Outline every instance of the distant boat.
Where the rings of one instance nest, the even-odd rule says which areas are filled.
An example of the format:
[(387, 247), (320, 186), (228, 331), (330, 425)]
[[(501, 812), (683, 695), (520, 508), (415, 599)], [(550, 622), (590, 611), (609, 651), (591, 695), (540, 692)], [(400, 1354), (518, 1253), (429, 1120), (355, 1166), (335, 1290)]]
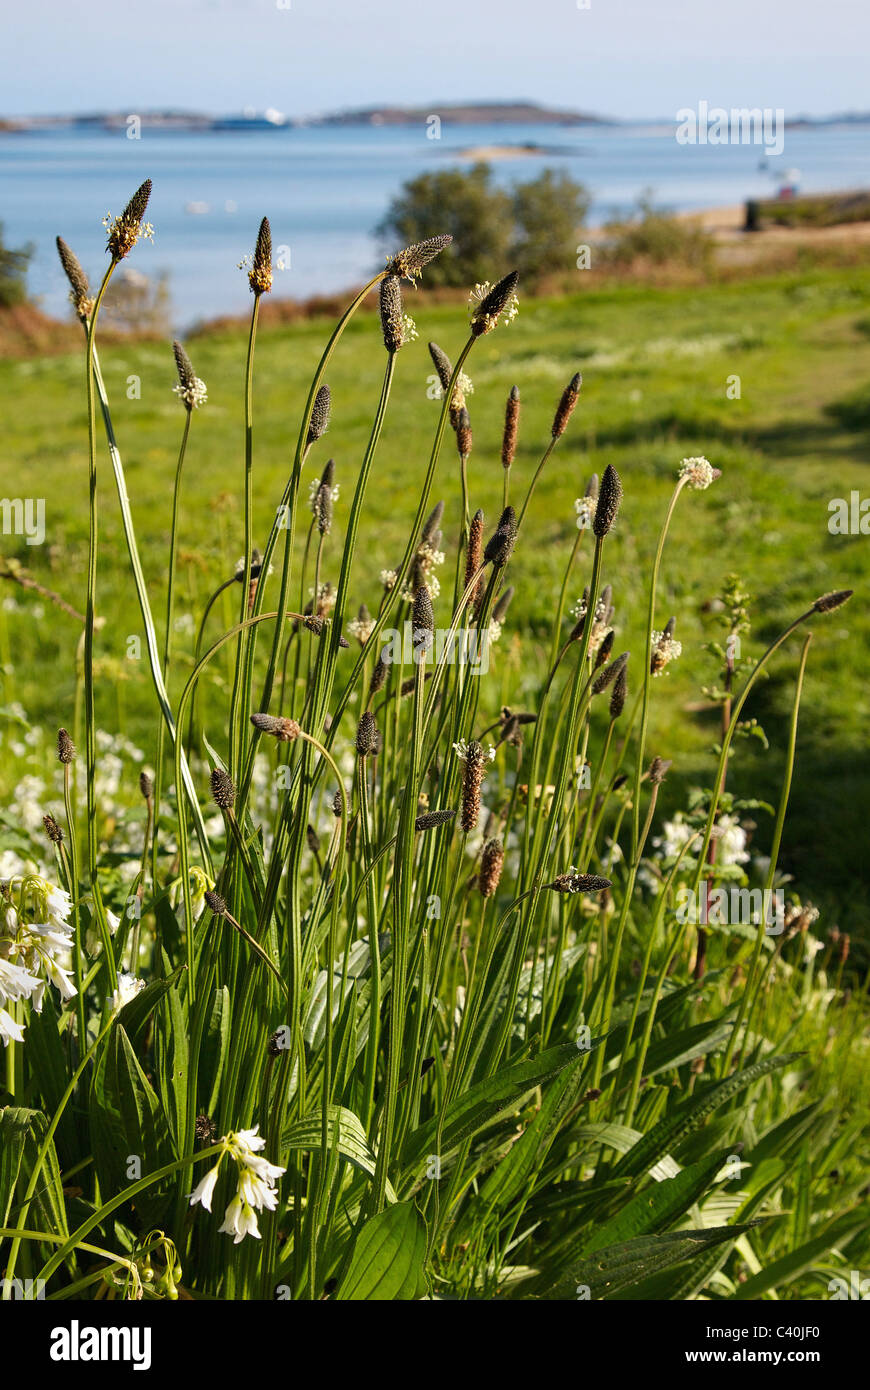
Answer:
[(281, 112), (273, 108), (267, 108), (261, 115), (249, 107), (239, 116), (226, 116), (217, 118), (212, 125), (212, 130), (236, 130), (257, 131), (284, 128), (288, 125), (287, 117)]

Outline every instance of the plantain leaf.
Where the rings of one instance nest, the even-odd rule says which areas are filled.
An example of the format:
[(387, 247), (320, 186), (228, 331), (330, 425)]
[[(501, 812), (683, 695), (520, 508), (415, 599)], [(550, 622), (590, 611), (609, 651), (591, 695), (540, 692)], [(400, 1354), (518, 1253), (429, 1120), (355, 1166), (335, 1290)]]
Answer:
[(168, 977), (152, 981), (136, 994), (118, 1013), (116, 1025), (122, 1027), (133, 1044), (138, 1041), (151, 1015), (164, 995), (175, 985), (186, 970), (186, 966), (180, 966)]
[[(172, 1129), (176, 1150), (182, 1151), (188, 1125), (193, 1118), (187, 1115), (187, 1088), (189, 1057), (187, 1026), (179, 986), (175, 983), (159, 1002), (155, 1035), (156, 1070), (162, 1104)], [(164, 971), (168, 971), (168, 958), (163, 954)]]
[(719, 1019), (689, 1027), (650, 1046), (645, 1059), (643, 1073), (645, 1077), (650, 1078), (664, 1071), (675, 1070), (692, 1060), (719, 1049), (729, 1038), (733, 1030), (733, 1024)]
[[(95, 1069), (91, 1094), (91, 1134), (97, 1170), (104, 1195), (118, 1194), (134, 1179), (170, 1162), (178, 1156), (172, 1141), (165, 1113), (159, 1098), (143, 1072), (124, 1028), (116, 1023)], [(137, 1209), (146, 1225), (159, 1226), (165, 1222), (171, 1184), (168, 1179), (164, 1185), (149, 1188), (136, 1199)]]
[(709, 1188), (728, 1157), (727, 1151), (722, 1151), (705, 1160), (686, 1167), (674, 1176), (655, 1183), (637, 1194), (610, 1220), (593, 1232), (583, 1249), (584, 1257), (595, 1251), (641, 1235), (661, 1231), (687, 1213)]
[(567, 1068), (548, 1085), (541, 1106), (530, 1125), (526, 1127), (517, 1143), (513, 1145), (487, 1178), (482, 1189), (482, 1199), (485, 1205), (504, 1207), (523, 1193), (528, 1194), (533, 1177), (558, 1134), (561, 1122), (575, 1099), (578, 1091), (578, 1075), (583, 1055)]
[(18, 1181), (26, 1139), (33, 1118), (37, 1112), (23, 1107), (11, 1107), (0, 1108), (0, 1226), (9, 1226), (9, 1217), (16, 1185)]
[(784, 1256), (767, 1265), (757, 1274), (738, 1286), (733, 1296), (736, 1301), (759, 1298), (768, 1291), (788, 1284), (811, 1268), (834, 1247), (843, 1248), (862, 1230), (870, 1226), (870, 1219), (850, 1213), (848, 1217), (829, 1226), (826, 1231), (804, 1243)]
[(215, 990), (201, 1050), (199, 1073), (201, 1095), (207, 1098), (204, 1107), (205, 1113), (210, 1115), (216, 1109), (222, 1077), (228, 1051), (231, 1010), (230, 994), (227, 986), (223, 985)]
[[(447, 1107), (440, 1138), (440, 1151), (442, 1158), (464, 1140), (473, 1136), (504, 1111), (517, 1106), (524, 1096), (569, 1066), (585, 1060), (590, 1055), (588, 1051), (579, 1054), (575, 1043), (566, 1043), (549, 1049), (535, 1057), (506, 1066), (499, 1073), (476, 1084)], [(439, 1122), (438, 1116), (412, 1132), (403, 1151), (402, 1162), (407, 1176), (414, 1176), (421, 1159), (434, 1151), (433, 1146), (438, 1139)]]
[(701, 1125), (714, 1110), (759, 1078), (794, 1061), (801, 1053), (790, 1053), (779, 1056), (770, 1057), (703, 1089), (699, 1090), (664, 1116), (643, 1139), (625, 1154), (616, 1164), (613, 1173), (622, 1176), (638, 1176), (650, 1168), (686, 1136)]
[[(365, 1132), (359, 1119), (351, 1110), (334, 1105), (329, 1107), (328, 1123), (329, 1127), (328, 1148), (333, 1146), (337, 1126), (337, 1145), (339, 1153), (354, 1166), (368, 1175), (373, 1176), (375, 1169), (375, 1157), (369, 1145)], [(282, 1150), (319, 1151), (322, 1147), (322, 1112), (318, 1111), (291, 1124), (282, 1134)]]
[(696, 1257), (715, 1246), (735, 1239), (754, 1223), (746, 1225), (674, 1232), (656, 1235), (645, 1235), (601, 1249), (592, 1256), (577, 1262), (548, 1293), (546, 1297), (566, 1299), (587, 1296), (592, 1299), (609, 1299), (634, 1287), (671, 1266)]
[[(51, 993), (46, 993), (41, 1012), (31, 1011), (27, 1029), (27, 1054), (28, 1066), (38, 1089), (44, 1112), (52, 1116), (59, 1106), (68, 1082), (70, 1070), (70, 1058), (62, 1040), (58, 1025), (58, 1015)], [(76, 1138), (76, 1120), (72, 1106), (68, 1104), (62, 1115), (54, 1138), (63, 1167), (71, 1166), (88, 1151), (78, 1144)]]
[[(41, 1146), (44, 1140), (49, 1121), (43, 1112), (19, 1107), (8, 1107), (0, 1111), (0, 1225), (8, 1225), (10, 1216), (14, 1225)], [(27, 1221), (30, 1228), (67, 1237), (69, 1233), (57, 1152), (52, 1138), (42, 1164), (30, 1206)]]
[(337, 1301), (416, 1301), (423, 1297), (428, 1288), (424, 1270), (427, 1242), (426, 1224), (414, 1204), (409, 1201), (393, 1204), (366, 1222), (357, 1235), (351, 1262), (335, 1296)]

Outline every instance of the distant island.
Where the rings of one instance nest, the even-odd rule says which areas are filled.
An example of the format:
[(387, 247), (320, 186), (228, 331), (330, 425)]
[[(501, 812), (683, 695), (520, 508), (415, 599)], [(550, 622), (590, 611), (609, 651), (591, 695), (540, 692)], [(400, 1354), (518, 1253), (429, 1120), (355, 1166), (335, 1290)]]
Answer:
[[(548, 107), (535, 102), (517, 100), (496, 102), (434, 102), (419, 106), (376, 106), (293, 118), (272, 107), (262, 111), (250, 108), (236, 114), (217, 115), (186, 110), (168, 109), (138, 112), (101, 112), (0, 118), (0, 132), (17, 133), (56, 129), (124, 131), (134, 119), (153, 130), (201, 133), (228, 131), (252, 131), (323, 127), (410, 127), (424, 125), (436, 116), (446, 126), (492, 126), (603, 127), (634, 126), (670, 128), (676, 124), (675, 118), (621, 120), (596, 114)], [(801, 114), (785, 120), (785, 128), (813, 128), (839, 124), (870, 125), (870, 111), (838, 113), (817, 118)]]
[(516, 101), (510, 102), (460, 103), (432, 103), (427, 106), (411, 107), (390, 106), (356, 109), (324, 116), (311, 120), (306, 124), (331, 125), (407, 126), (423, 124), (436, 114), (442, 122), (460, 125), (497, 125), (508, 124), (562, 126), (617, 125), (617, 121), (594, 114), (548, 108), (533, 102)]

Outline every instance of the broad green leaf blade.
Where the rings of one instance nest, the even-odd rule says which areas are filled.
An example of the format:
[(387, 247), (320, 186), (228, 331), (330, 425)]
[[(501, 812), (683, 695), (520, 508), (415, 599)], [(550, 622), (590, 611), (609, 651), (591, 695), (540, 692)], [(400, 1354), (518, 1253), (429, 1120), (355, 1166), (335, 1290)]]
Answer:
[(532, 1122), (485, 1181), (482, 1191), (482, 1199), (485, 1206), (505, 1206), (523, 1193), (528, 1193), (535, 1173), (544, 1159), (557, 1134), (564, 1115), (577, 1093), (577, 1077), (578, 1067), (576, 1063), (565, 1070), (548, 1085), (540, 1109)]
[(335, 1296), (337, 1301), (417, 1301), (428, 1291), (424, 1267), (427, 1244), (427, 1230), (424, 1220), (412, 1202), (401, 1202), (388, 1207), (365, 1223), (357, 1237), (350, 1265)]
[(648, 1050), (644, 1063), (643, 1074), (649, 1079), (665, 1071), (675, 1070), (698, 1057), (704, 1056), (721, 1048), (728, 1041), (734, 1024), (720, 1020), (699, 1024), (682, 1030), (677, 1034), (652, 1045)]
[(38, 1112), (21, 1107), (10, 1107), (0, 1109), (0, 1226), (9, 1226), (9, 1216), (20, 1171), (25, 1143), (33, 1118)]
[(772, 1289), (784, 1286), (810, 1269), (835, 1246), (843, 1248), (862, 1230), (870, 1226), (870, 1219), (857, 1217), (852, 1214), (848, 1220), (838, 1222), (820, 1234), (763, 1268), (760, 1272), (739, 1286), (733, 1296), (736, 1301), (755, 1300)]
[(593, 1232), (583, 1249), (584, 1257), (607, 1246), (624, 1242), (640, 1235), (658, 1232), (685, 1215), (710, 1187), (728, 1156), (725, 1150), (703, 1161), (686, 1167), (675, 1176), (653, 1184), (635, 1195), (617, 1215)]
[(577, 1289), (588, 1290), (590, 1299), (611, 1299), (672, 1265), (686, 1261), (719, 1244), (736, 1238), (751, 1226), (744, 1225), (645, 1236), (610, 1246), (597, 1252), (594, 1256), (578, 1261), (549, 1294), (549, 1298), (577, 1298)]
[[(171, 1126), (176, 1148), (179, 1152), (183, 1151), (188, 1125), (193, 1119), (187, 1115), (187, 1088), (189, 1059), (188, 1034), (180, 988), (176, 983), (163, 997), (158, 1006), (155, 1035), (156, 1072), (161, 1101)], [(164, 972), (168, 975), (168, 959), (163, 955)]]
[[(548, 1049), (534, 1058), (509, 1065), (493, 1076), (478, 1083), (456, 1099), (447, 1109), (441, 1136), (440, 1150), (442, 1158), (464, 1140), (471, 1137), (504, 1111), (518, 1104), (524, 1096), (570, 1065), (588, 1057), (588, 1051), (578, 1055), (578, 1049), (572, 1042)], [(407, 1176), (414, 1176), (422, 1158), (432, 1152), (438, 1135), (438, 1119), (435, 1118), (417, 1129), (409, 1137), (402, 1159)]]
[[(352, 1111), (339, 1106), (329, 1106), (329, 1136), (328, 1147), (333, 1147), (337, 1136), (338, 1152), (352, 1165), (370, 1176), (375, 1174), (375, 1156), (371, 1150), (360, 1120)], [(322, 1113), (318, 1111), (291, 1124), (284, 1132), (282, 1138), (282, 1150), (320, 1151), (322, 1144)]]
[(231, 1002), (228, 987), (224, 985), (215, 990), (201, 1051), (199, 1073), (201, 1095), (207, 1097), (204, 1107), (205, 1113), (211, 1115), (217, 1108), (218, 1097), (229, 1045), (231, 1010)]
[[(62, 1042), (54, 1000), (47, 993), (40, 1012), (31, 1011), (27, 1027), (27, 1057), (28, 1067), (36, 1084), (44, 1113), (53, 1116), (59, 1105), (69, 1080), (70, 1068), (69, 1052)], [(76, 1143), (76, 1124), (72, 1106), (67, 1106), (63, 1113), (54, 1137), (60, 1159), (64, 1166), (71, 1166), (87, 1151)]]
[(789, 1053), (779, 1056), (770, 1057), (703, 1089), (698, 1091), (663, 1117), (644, 1138), (617, 1162), (614, 1173), (623, 1176), (638, 1176), (650, 1168), (693, 1130), (699, 1127), (714, 1110), (761, 1077), (794, 1061), (801, 1053)]
[[(16, 1225), (18, 1212), (23, 1202), (25, 1192), (50, 1121), (42, 1112), (21, 1107), (0, 1108), (0, 1226)], [(42, 1165), (30, 1205), (27, 1223), (29, 1227), (65, 1237), (69, 1234), (59, 1166), (53, 1138)]]
[(138, 1040), (151, 1014), (168, 990), (179, 981), (186, 968), (182, 966), (166, 978), (154, 980), (137, 993), (118, 1013), (116, 1023), (124, 1029), (129, 1039), (134, 1043)]

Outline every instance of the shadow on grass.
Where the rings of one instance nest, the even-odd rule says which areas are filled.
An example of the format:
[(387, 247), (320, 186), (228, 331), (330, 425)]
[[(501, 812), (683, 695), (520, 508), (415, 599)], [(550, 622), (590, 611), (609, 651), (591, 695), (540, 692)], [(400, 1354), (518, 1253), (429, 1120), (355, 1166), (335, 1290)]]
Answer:
[(824, 405), (822, 416), (782, 419), (764, 428), (738, 424), (733, 425), (717, 415), (687, 411), (668, 411), (638, 420), (628, 420), (595, 431), (596, 447), (628, 447), (655, 440), (695, 439), (714, 440), (728, 447), (749, 446), (763, 454), (781, 458), (815, 454), (866, 460), (870, 443), (870, 386)]
[[(834, 924), (853, 935), (862, 962), (870, 964), (870, 855), (866, 852), (870, 819), (870, 749), (833, 738), (826, 717), (805, 704), (801, 708), (796, 758), (779, 861), (780, 869), (793, 876), (795, 891), (821, 909), (820, 933), (824, 935)], [(759, 721), (769, 739), (769, 749), (741, 739), (729, 768), (727, 790), (740, 799), (762, 798), (777, 809), (786, 754), (793, 681), (776, 673), (753, 693), (744, 714)], [(662, 815), (685, 805), (690, 787), (710, 782), (709, 769), (675, 768), (668, 780), (669, 794)], [(760, 810), (741, 815), (756, 822), (750, 848), (753, 855), (769, 853), (775, 818)], [(713, 711), (697, 716), (713, 743), (718, 737), (718, 715)]]

